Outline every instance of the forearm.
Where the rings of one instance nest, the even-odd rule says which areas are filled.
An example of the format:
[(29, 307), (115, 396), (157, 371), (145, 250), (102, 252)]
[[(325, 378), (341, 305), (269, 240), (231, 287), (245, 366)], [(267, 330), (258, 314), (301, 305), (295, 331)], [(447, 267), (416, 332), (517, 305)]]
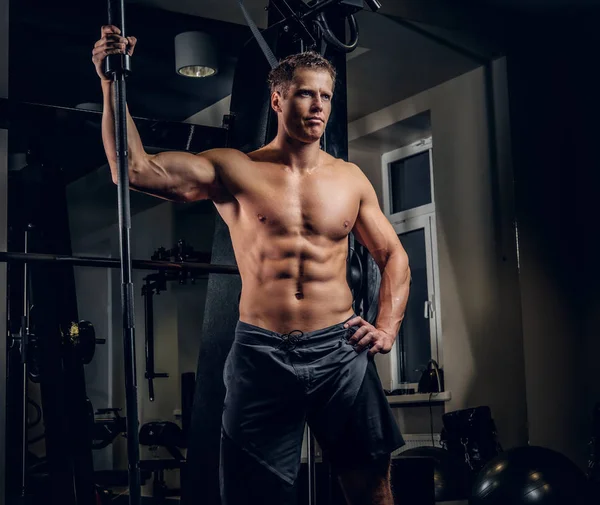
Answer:
[(375, 327), (395, 337), (398, 332), (403, 319), (408, 299), (411, 274), (406, 253), (402, 249), (390, 255), (385, 263), (381, 268), (381, 281), (379, 293), (378, 315), (375, 323)]
[[(111, 81), (102, 81), (102, 88), (104, 99), (102, 122), (102, 138), (107, 158), (109, 163), (113, 181), (116, 182), (118, 177), (117, 156), (115, 138), (115, 109), (113, 85)], [(146, 154), (137, 128), (126, 106), (128, 153), (129, 173), (130, 181), (141, 166), (140, 162), (146, 160)]]

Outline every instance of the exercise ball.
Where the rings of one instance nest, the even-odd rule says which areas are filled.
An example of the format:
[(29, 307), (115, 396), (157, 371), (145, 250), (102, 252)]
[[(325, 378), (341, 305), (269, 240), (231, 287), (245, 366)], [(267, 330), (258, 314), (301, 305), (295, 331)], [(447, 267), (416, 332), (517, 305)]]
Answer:
[(468, 470), (463, 460), (458, 458), (450, 452), (442, 448), (429, 446), (423, 446), (406, 450), (400, 454), (400, 457), (424, 457), (434, 459), (434, 479), (435, 501), (445, 501), (465, 499), (468, 495)]
[(499, 455), (488, 463), (476, 477), (468, 505), (579, 505), (589, 504), (589, 484), (583, 472), (565, 456), (555, 451), (542, 447), (528, 446), (513, 449)]

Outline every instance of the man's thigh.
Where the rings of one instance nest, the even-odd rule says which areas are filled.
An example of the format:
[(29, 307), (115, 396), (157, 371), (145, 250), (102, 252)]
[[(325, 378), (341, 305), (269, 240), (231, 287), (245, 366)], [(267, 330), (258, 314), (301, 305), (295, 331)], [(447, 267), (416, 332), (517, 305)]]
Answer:
[(229, 479), (232, 474), (230, 470), (236, 468), (236, 448), (257, 463), (260, 467), (265, 468), (286, 482), (293, 483), (297, 476), (300, 464), (301, 448), (305, 422), (303, 391), (298, 385), (298, 381), (291, 368), (284, 363), (283, 357), (275, 350), (259, 345), (242, 344), (235, 342), (225, 364), (224, 379), (226, 394), (222, 418), (222, 445), (225, 441), (224, 451), (221, 455), (221, 464), (227, 465), (225, 477)]
[[(325, 458), (335, 466), (350, 461), (366, 462), (389, 458), (392, 452), (404, 445), (404, 441), (382, 387), (374, 361), (363, 355), (359, 359), (368, 360), (358, 392), (350, 403), (330, 401), (324, 409), (314, 404), (308, 416), (308, 421), (323, 451)], [(339, 388), (345, 387), (342, 379), (334, 387)], [(335, 397), (337, 391), (332, 391), (330, 396)], [(322, 429), (332, 427), (336, 429)]]
[(223, 433), (221, 439), (220, 484), (222, 505), (297, 505), (298, 494), (295, 484), (287, 481), (262, 463), (255, 457), (242, 448)]

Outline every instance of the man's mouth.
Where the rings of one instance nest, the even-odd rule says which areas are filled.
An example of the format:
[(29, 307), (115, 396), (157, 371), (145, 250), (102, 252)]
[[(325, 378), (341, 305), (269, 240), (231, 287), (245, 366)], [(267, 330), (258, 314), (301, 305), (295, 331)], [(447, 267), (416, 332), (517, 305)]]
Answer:
[(319, 122), (323, 123), (324, 122), (321, 118), (315, 117), (311, 117), (306, 119), (308, 120), (306, 121), (313, 122)]

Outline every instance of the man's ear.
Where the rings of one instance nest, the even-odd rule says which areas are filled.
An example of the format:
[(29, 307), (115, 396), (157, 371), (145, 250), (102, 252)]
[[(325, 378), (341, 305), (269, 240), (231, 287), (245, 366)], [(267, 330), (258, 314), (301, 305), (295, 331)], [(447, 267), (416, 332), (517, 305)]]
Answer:
[(282, 97), (279, 91), (273, 91), (272, 95), (271, 96), (271, 105), (274, 111), (278, 113), (282, 112), (281, 103)]

